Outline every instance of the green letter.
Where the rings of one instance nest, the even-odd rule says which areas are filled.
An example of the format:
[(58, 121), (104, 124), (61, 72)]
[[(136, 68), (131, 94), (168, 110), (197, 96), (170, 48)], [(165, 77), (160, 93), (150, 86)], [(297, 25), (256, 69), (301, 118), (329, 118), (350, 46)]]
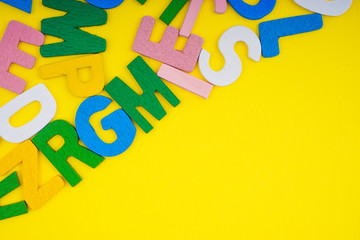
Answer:
[(128, 68), (135, 79), (143, 90), (143, 94), (141, 95), (136, 94), (130, 87), (117, 77), (107, 84), (104, 89), (138, 125), (147, 133), (152, 130), (152, 126), (140, 113), (136, 108), (140, 106), (144, 108), (158, 120), (162, 119), (166, 114), (164, 109), (154, 94), (157, 90), (173, 107), (177, 106), (180, 102), (179, 100), (139, 55), (128, 66)]
[[(24, 201), (0, 207), (0, 220), (17, 216), (28, 213), (28, 210), (26, 205)], [(0, 199), (20, 186), (16, 172), (14, 172), (11, 174), (6, 178), (2, 181), (0, 183)]]
[[(77, 173), (67, 161), (70, 156), (72, 156), (93, 168), (97, 167), (104, 159), (103, 157), (96, 154), (86, 148), (79, 145), (78, 140), (78, 136), (73, 126), (67, 122), (63, 120), (57, 120), (49, 124), (36, 135), (32, 140), (37, 147), (47, 158), (53, 165), (62, 175), (71, 186), (73, 187), (81, 181), (81, 177)], [(56, 153), (48, 143), (55, 135), (61, 136), (64, 140), (64, 144)]]
[(73, 0), (43, 0), (43, 5), (50, 8), (67, 12), (67, 14), (63, 16), (44, 19), (41, 22), (41, 29), (42, 33), (64, 39), (64, 42), (59, 42), (40, 46), (40, 52), (43, 57), (65, 56), (72, 55), (94, 53), (104, 52), (106, 48), (106, 40), (100, 37), (90, 34), (79, 29), (81, 27), (86, 27), (102, 25), (107, 22), (107, 12), (104, 10), (96, 7), (89, 4)]

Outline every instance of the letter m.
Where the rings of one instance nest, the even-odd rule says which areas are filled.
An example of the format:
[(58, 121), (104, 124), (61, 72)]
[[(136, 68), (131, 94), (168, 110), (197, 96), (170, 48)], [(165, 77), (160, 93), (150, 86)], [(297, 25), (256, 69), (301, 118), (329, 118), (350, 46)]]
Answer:
[(104, 25), (107, 21), (107, 14), (105, 10), (96, 7), (89, 4), (73, 0), (43, 0), (43, 4), (44, 6), (58, 10), (67, 12), (67, 14), (63, 16), (44, 19), (41, 22), (41, 30), (44, 34), (63, 39), (65, 41), (61, 42), (48, 44), (41, 46), (40, 52), (43, 57), (50, 57), (83, 54), (104, 52), (106, 48), (106, 40), (100, 37), (91, 34), (81, 30), (78, 28)]
[(138, 55), (128, 66), (128, 68), (135, 79), (137, 81), (143, 92), (140, 96), (135, 92), (125, 83), (117, 77), (107, 84), (104, 89), (139, 126), (147, 133), (151, 131), (153, 127), (141, 114), (136, 108), (141, 106), (158, 120), (161, 120), (166, 114), (166, 112), (157, 98), (155, 92), (160, 93), (172, 106), (176, 107), (180, 102), (179, 100), (163, 82), (143, 59)]

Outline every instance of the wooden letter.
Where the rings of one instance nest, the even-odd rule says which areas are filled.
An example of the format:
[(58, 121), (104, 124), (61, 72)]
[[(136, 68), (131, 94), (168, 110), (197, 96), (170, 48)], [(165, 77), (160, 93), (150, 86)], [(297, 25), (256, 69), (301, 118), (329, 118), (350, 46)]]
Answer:
[(204, 41), (201, 37), (193, 34), (190, 36), (185, 47), (183, 51), (179, 51), (174, 49), (175, 44), (178, 37), (178, 29), (171, 26), (167, 27), (161, 40), (158, 44), (150, 41), (150, 37), (155, 23), (155, 19), (149, 16), (146, 16), (142, 18), (133, 46), (133, 51), (137, 52), (143, 55), (154, 59), (160, 61), (169, 65), (188, 72), (192, 72), (195, 67), (199, 55)]
[[(32, 137), (48, 124), (54, 117), (57, 109), (56, 102), (54, 98), (48, 90), (44, 84), (39, 84), (34, 87), (23, 93), (12, 100), (2, 107), (0, 109), (0, 136), (9, 142), (15, 143), (19, 143), (24, 141)], [(27, 105), (36, 101), (40, 102), (41, 108), (40, 113), (32, 120), (28, 123), (20, 127), (14, 128), (10, 123), (10, 117)]]
[(179, 33), (181, 35), (179, 36), (189, 37), (191, 33), (193, 27), (196, 20), (201, 7), (203, 2), (203, 0), (191, 0), (188, 10)]
[(334, 16), (338, 16), (344, 14), (350, 7), (352, 3), (352, 0), (330, 0), (332, 1), (326, 0), (294, 0), (296, 3), (302, 7), (307, 9), (313, 12), (319, 13), (323, 15)]
[[(0, 207), (0, 220), (1, 220), (17, 216), (28, 213), (28, 210), (26, 205), (24, 201)], [(0, 199), (20, 186), (16, 172), (14, 172), (11, 174), (6, 178), (2, 181), (0, 183)]]
[(264, 17), (272, 12), (276, 4), (276, 0), (260, 0), (256, 5), (252, 5), (247, 3), (243, 0), (228, 0), (229, 3), (238, 14), (245, 18), (252, 20), (256, 20), (260, 19)]
[(137, 0), (139, 3), (143, 5), (146, 1), (147, 0)]
[(27, 83), (22, 79), (10, 73), (9, 72), (10, 64), (15, 63), (23, 67), (30, 69), (34, 67), (36, 59), (32, 56), (18, 49), (19, 42), (25, 42), (37, 46), (41, 46), (44, 42), (44, 35), (40, 32), (26, 25), (16, 21), (10, 21), (6, 29), (0, 44), (0, 87), (1, 87), (18, 94), (22, 93)]
[(56, 176), (51, 180), (39, 188), (38, 175), (39, 177), (38, 156), (38, 150), (30, 140), (28, 140), (21, 144), (6, 156), (0, 160), (0, 177), (15, 167), (20, 164), (23, 163), (22, 167), (23, 171), (23, 185), (24, 197), (27, 204), (33, 209), (37, 209), (43, 206), (47, 202), (63, 188), (65, 184), (61, 176)]
[(77, 132), (82, 142), (92, 151), (102, 156), (109, 157), (120, 155), (130, 147), (135, 137), (136, 129), (128, 115), (121, 109), (115, 111), (101, 120), (102, 127), (106, 130), (113, 129), (117, 136), (117, 140), (110, 144), (103, 142), (98, 136), (89, 122), (91, 116), (95, 113), (104, 110), (112, 101), (111, 99), (104, 96), (93, 96), (82, 102), (77, 111), (75, 121)]
[(43, 0), (43, 4), (44, 6), (58, 10), (67, 12), (67, 14), (63, 16), (44, 19), (41, 22), (41, 31), (45, 34), (64, 39), (63, 42), (48, 44), (41, 46), (40, 52), (43, 57), (50, 57), (83, 54), (104, 52), (106, 49), (106, 40), (102, 38), (80, 30), (79, 28), (103, 25), (107, 22), (107, 12), (104, 10), (88, 4), (74, 0)]
[(120, 5), (124, 0), (85, 0), (89, 3), (97, 7), (104, 9), (109, 9), (114, 8)]
[(185, 5), (188, 1), (189, 0), (172, 0), (168, 6), (162, 14), (161, 13), (160, 20), (161, 20), (168, 25), (169, 25), (179, 12)]
[[(185, 5), (188, 1), (189, 0), (172, 0), (160, 17), (160, 21), (161, 20), (168, 25), (169, 25), (179, 12)], [(215, 12), (221, 14), (226, 12), (227, 6), (227, 0), (214, 0), (215, 4)], [(196, 13), (195, 19), (191, 21), (195, 22), (197, 14)], [(192, 26), (191, 27), (190, 31), (191, 33)], [(189, 20), (190, 19), (186, 20), (189, 21)], [(191, 24), (193, 25), (194, 23)]]
[(135, 107), (141, 106), (144, 108), (158, 120), (160, 120), (167, 114), (153, 92), (158, 91), (173, 107), (177, 106), (180, 102), (179, 100), (146, 63), (142, 58), (138, 56), (127, 66), (133, 76), (143, 90), (143, 95), (138, 95), (125, 83), (117, 77), (113, 79), (110, 83), (105, 86), (105, 90), (122, 108), (143, 130), (143, 131), (147, 133), (152, 130), (152, 126), (141, 114)]
[(280, 54), (278, 38), (293, 35), (308, 32), (317, 30), (322, 28), (323, 24), (322, 16), (319, 14), (308, 14), (310, 15), (305, 15), (286, 18), (263, 22), (259, 24), (259, 32), (262, 48), (262, 55), (267, 58), (276, 56)]
[[(50, 123), (32, 139), (33, 142), (37, 147), (47, 158), (60, 173), (71, 186), (73, 187), (81, 181), (81, 177), (77, 173), (67, 161), (70, 156), (74, 157), (84, 163), (93, 168), (97, 167), (104, 159), (103, 157), (96, 154), (92, 152), (86, 148), (79, 145), (78, 140), (78, 136), (73, 126), (69, 123), (63, 120), (57, 120)], [(61, 136), (64, 140), (64, 144), (58, 151), (54, 151), (54, 150), (48, 143), (52, 138), (57, 135)]]
[(215, 12), (221, 14), (226, 12), (227, 8), (227, 0), (215, 0)]
[(31, 13), (32, 4), (32, 0), (0, 0), (0, 2), (3, 2), (14, 7), (19, 9), (28, 13)]
[(215, 85), (220, 86), (226, 86), (231, 84), (237, 80), (240, 76), (242, 71), (242, 64), (240, 58), (234, 50), (234, 45), (240, 41), (245, 42), (248, 47), (248, 57), (257, 62), (261, 59), (261, 46), (260, 41), (258, 37), (253, 31), (246, 27), (242, 26), (234, 26), (224, 32), (220, 39), (218, 43), (220, 51), (225, 59), (225, 64), (222, 70), (217, 72), (212, 70), (209, 65), (210, 55), (204, 48), (200, 54), (199, 61), (199, 67), (202, 74), (206, 80)]
[(206, 99), (207, 99), (213, 87), (213, 85), (199, 79), (191, 75), (181, 71), (168, 65), (162, 64), (158, 72), (158, 76), (184, 89), (200, 96)]
[[(104, 87), (105, 77), (103, 63), (102, 58), (100, 54), (90, 55), (74, 59), (41, 66), (39, 70), (41, 77), (45, 79), (57, 77), (66, 74), (70, 92), (77, 96), (82, 97), (87, 97), (95, 95), (102, 91)], [(86, 67), (90, 67), (92, 74), (92, 79), (88, 82), (84, 82), (79, 79), (78, 70)]]

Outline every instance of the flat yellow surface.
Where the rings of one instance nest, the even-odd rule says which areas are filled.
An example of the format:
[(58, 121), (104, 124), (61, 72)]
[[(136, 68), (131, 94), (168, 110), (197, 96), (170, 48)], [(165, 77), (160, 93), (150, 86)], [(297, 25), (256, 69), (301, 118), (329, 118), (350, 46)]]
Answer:
[[(139, 127), (133, 145), (120, 156), (106, 159), (98, 168), (92, 169), (76, 160), (69, 160), (84, 180), (73, 189), (69, 185), (42, 208), (22, 216), (0, 221), (0, 239), (96, 239), (155, 240), (312, 240), (360, 240), (360, 147), (360, 90), (359, 65), (360, 45), (359, 25), (360, 2), (355, 0), (347, 13), (338, 17), (324, 17), (324, 28), (318, 31), (280, 39), (280, 56), (268, 59), (262, 58), (258, 64), (247, 57), (247, 49), (243, 43), (234, 46), (243, 62), (243, 75), (233, 84), (226, 87), (214, 87), (208, 101), (166, 82), (182, 103), (175, 108), (161, 98), (168, 115), (159, 122), (145, 112), (155, 129), (146, 135)], [(142, 6), (134, 0), (126, 0), (121, 6), (108, 11), (108, 24), (85, 29), (107, 39), (108, 49), (103, 55), (108, 83), (117, 75), (140, 93), (140, 89), (126, 67), (138, 54), (130, 49), (142, 16), (150, 15), (157, 19), (152, 40), (159, 41), (166, 26), (158, 18), (171, 0), (149, 0)], [(205, 1), (192, 32), (205, 38), (204, 46), (212, 55), (211, 64), (214, 69), (221, 69), (224, 61), (217, 47), (218, 39), (225, 30), (236, 25), (248, 26), (258, 34), (258, 24), (263, 21), (311, 13), (290, 0), (278, 1), (274, 11), (261, 21), (245, 20), (229, 6), (225, 15), (214, 14), (214, 1)], [(9, 70), (28, 81), (27, 89), (43, 82), (58, 101), (57, 119), (65, 119), (74, 125), (75, 113), (83, 98), (73, 96), (69, 91), (65, 77), (43, 80), (38, 75), (38, 66), (75, 57), (41, 58), (38, 47), (20, 43), (21, 49), (37, 57), (36, 68), (28, 70), (14, 64)], [(40, 30), (41, 19), (60, 15), (64, 13), (43, 7), (40, 0), (34, 0), (32, 15), (28, 14), (0, 2), (0, 30), (1, 36), (10, 20), (20, 21)], [(101, 130), (100, 119), (118, 108), (114, 102), (108, 109), (95, 115), (91, 121), (100, 136), (110, 143), (115, 137), (114, 132)], [(20, 126), (37, 114), (41, 106), (33, 104), (16, 114), (11, 122)], [(44, 156), (40, 153), (40, 183), (44, 183), (58, 173)], [(21, 187), (1, 200), (1, 205), (23, 200)], [(4, 156), (17, 146), (0, 139), (0, 157)], [(0, 107), (17, 95), (0, 88)], [(188, 3), (171, 25), (180, 28), (187, 9)], [(156, 72), (160, 66), (158, 61), (144, 58)], [(187, 40), (180, 37), (176, 47), (181, 50)], [(192, 74), (202, 79), (198, 66)], [(46, 43), (59, 41), (47, 35)], [(60, 146), (61, 141), (55, 138), (52, 144)], [(86, 77), (89, 73), (85, 70), (80, 74)], [(21, 181), (21, 168), (16, 168), (19, 172)], [(247, 1), (255, 4), (257, 0)]]

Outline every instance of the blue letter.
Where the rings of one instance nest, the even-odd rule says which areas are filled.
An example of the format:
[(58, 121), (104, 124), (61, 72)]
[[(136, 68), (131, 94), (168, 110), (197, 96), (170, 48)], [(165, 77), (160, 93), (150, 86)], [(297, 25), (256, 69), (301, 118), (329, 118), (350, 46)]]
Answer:
[(101, 120), (101, 124), (105, 131), (106, 130), (113, 129), (117, 136), (116, 141), (110, 144), (103, 142), (97, 135), (95, 131), (89, 122), (90, 117), (95, 113), (104, 110), (112, 101), (111, 99), (104, 96), (93, 96), (82, 102), (77, 111), (75, 119), (75, 123), (78, 134), (83, 143), (90, 149), (99, 155), (108, 157), (120, 155), (130, 147), (135, 137), (136, 129), (130, 118), (127, 115), (122, 109), (117, 110), (112, 113)]
[(0, 2), (3, 2), (14, 7), (19, 9), (28, 13), (31, 13), (32, 4), (32, 0), (0, 0)]
[(259, 31), (260, 39), (262, 47), (262, 55), (267, 58), (272, 57), (279, 55), (279, 45), (278, 41), (279, 37), (283, 37), (317, 30), (322, 28), (323, 24), (322, 17), (320, 14), (311, 14), (307, 15), (286, 18), (263, 22), (259, 24)]
[(245, 3), (243, 0), (228, 0), (229, 4), (232, 6), (235, 11), (243, 17), (252, 20), (257, 20), (262, 18), (271, 13), (275, 6), (276, 2), (276, 0), (260, 0), (259, 4), (253, 5)]
[(109, 9), (114, 8), (120, 5), (123, 1), (124, 0), (85, 0), (89, 3), (99, 8), (105, 9)]

